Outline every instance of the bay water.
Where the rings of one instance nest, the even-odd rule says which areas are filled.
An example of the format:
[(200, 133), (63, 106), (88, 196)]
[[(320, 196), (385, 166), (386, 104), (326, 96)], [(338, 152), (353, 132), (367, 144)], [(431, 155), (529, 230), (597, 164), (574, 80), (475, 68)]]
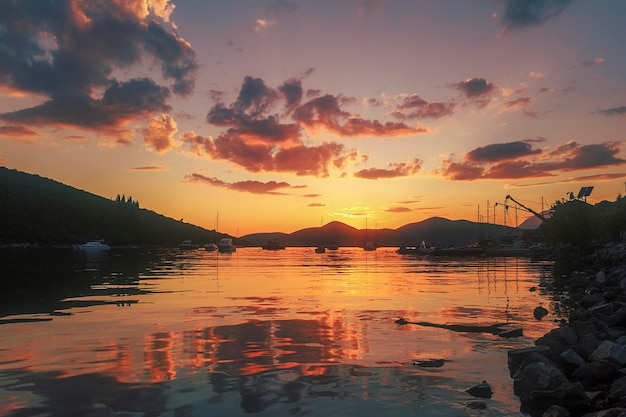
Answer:
[[(522, 416), (507, 365), (507, 350), (533, 345), (534, 340), (556, 327), (558, 318), (551, 309), (551, 295), (543, 291), (552, 263), (521, 258), (439, 258), (397, 254), (393, 248), (379, 248), (373, 252), (347, 247), (317, 255), (314, 248), (291, 248), (275, 251), (241, 247), (233, 254), (171, 248), (114, 249), (105, 252), (87, 253), (70, 249), (40, 249), (4, 250), (2, 255), (3, 293), (0, 309), (0, 415), (5, 416), (257, 416)], [(396, 323), (400, 317), (414, 323), (480, 325), (503, 323), (523, 330), (523, 337), (505, 338), (489, 333), (455, 331), (450, 328)], [(465, 390), (486, 380), (495, 392), (490, 399), (473, 398)], [(541, 305), (551, 312), (540, 321), (533, 316), (533, 310)], [(431, 359), (443, 360), (443, 366), (427, 367)]]

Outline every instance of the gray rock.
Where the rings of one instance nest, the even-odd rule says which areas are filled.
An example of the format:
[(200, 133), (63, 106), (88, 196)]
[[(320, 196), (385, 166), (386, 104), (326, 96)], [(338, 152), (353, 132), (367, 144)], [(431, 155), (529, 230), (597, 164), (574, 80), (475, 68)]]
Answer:
[(561, 406), (557, 405), (554, 405), (547, 409), (543, 414), (542, 417), (570, 417), (571, 415), (569, 411), (565, 408)]
[(550, 351), (549, 347), (545, 346), (533, 346), (531, 347), (514, 349), (508, 350), (508, 366), (510, 370), (510, 375), (514, 376), (522, 367), (531, 362), (544, 361), (549, 360), (542, 355)]
[(467, 390), (466, 391), (466, 392), (475, 397), (482, 398), (490, 398), (493, 394), (493, 392), (491, 386), (485, 381), (482, 382), (482, 383), (472, 387)]
[(581, 365), (585, 364), (585, 360), (577, 353), (572, 349), (567, 349), (560, 355), (563, 360), (566, 364), (570, 365), (576, 368), (580, 367)]
[(535, 362), (527, 365), (514, 376), (514, 393), (521, 399), (521, 412), (527, 412), (533, 415), (539, 415), (546, 411), (551, 405), (559, 405), (565, 407), (569, 410), (576, 409), (581, 409), (589, 405), (589, 400), (585, 393), (583, 386), (580, 382), (571, 383), (562, 371), (555, 366), (545, 362)]
[(600, 344), (589, 357), (589, 360), (596, 361), (607, 360), (622, 366), (626, 366), (626, 346), (624, 346), (608, 340), (603, 340)]
[(594, 361), (585, 363), (577, 368), (572, 374), (572, 379), (581, 382), (586, 390), (590, 390), (594, 388), (599, 384), (609, 383), (611, 382), (620, 376), (617, 366), (615, 364), (608, 361), (603, 360), (601, 361)]
[(620, 399), (626, 395), (626, 377), (622, 377), (614, 381), (611, 388), (607, 394), (607, 398), (611, 401), (616, 401)]

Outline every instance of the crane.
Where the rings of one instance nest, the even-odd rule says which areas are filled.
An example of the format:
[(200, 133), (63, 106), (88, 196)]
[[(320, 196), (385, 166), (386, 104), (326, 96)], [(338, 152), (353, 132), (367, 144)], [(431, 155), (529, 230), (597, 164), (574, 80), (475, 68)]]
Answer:
[(542, 222), (546, 220), (546, 218), (541, 214), (532, 209), (527, 207), (521, 203), (515, 200), (512, 196), (508, 195), (507, 195), (505, 199), (506, 200), (511, 200), (518, 205), (523, 209), (531, 213), (540, 219)]

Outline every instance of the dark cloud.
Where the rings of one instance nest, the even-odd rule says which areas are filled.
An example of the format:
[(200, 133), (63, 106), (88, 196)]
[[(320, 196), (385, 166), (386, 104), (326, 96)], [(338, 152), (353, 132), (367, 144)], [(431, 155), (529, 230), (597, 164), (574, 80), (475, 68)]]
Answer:
[(536, 155), (542, 152), (540, 149), (532, 149), (532, 145), (525, 141), (515, 141), (516, 142), (490, 144), (484, 147), (477, 148), (471, 151), (466, 154), (466, 159), (472, 162), (478, 163), (495, 162), (505, 160), (515, 159), (532, 155)]
[(274, 89), (267, 87), (262, 79), (246, 76), (240, 90), (237, 100), (232, 106), (236, 111), (248, 114), (253, 117), (257, 116), (270, 110), (279, 98), (279, 94)]
[[(581, 145), (573, 141), (558, 147), (555, 151), (538, 153), (529, 147), (523, 146), (524, 142), (514, 142), (510, 144), (498, 144), (476, 149), (466, 154), (466, 160), (462, 162), (457, 162), (450, 160), (443, 160), (441, 169), (437, 172), (445, 177), (454, 180), (501, 179), (517, 179), (555, 176), (559, 172), (569, 172), (593, 169), (598, 169), (626, 164), (626, 160), (619, 158), (621, 143), (607, 142), (601, 144)], [(531, 159), (525, 158), (532, 155), (536, 155)], [(523, 155), (525, 151), (529, 155)]]
[(459, 82), (452, 85), (455, 87), (463, 94), (470, 99), (479, 97), (487, 95), (494, 91), (497, 87), (493, 83), (489, 82), (482, 78), (473, 78), (465, 81)]
[(620, 152), (620, 144), (615, 142), (609, 142), (598, 144), (584, 145), (580, 145), (575, 142), (568, 144), (563, 152), (558, 152), (560, 148), (554, 154), (565, 159), (560, 162), (555, 163), (557, 168), (566, 171), (573, 171), (585, 169), (598, 168), (625, 164), (626, 160), (616, 157)]
[(302, 196), (309, 198), (315, 198), (320, 197), (323, 195), (321, 194), (306, 194)]
[(561, 13), (573, 0), (508, 0), (503, 14), (502, 25), (505, 29), (522, 29), (527, 27), (540, 25), (549, 19), (554, 17)]
[(423, 133), (427, 131), (423, 128), (414, 128), (402, 123), (396, 123), (390, 122), (382, 123), (376, 120), (366, 120), (341, 109), (338, 98), (328, 94), (309, 101), (298, 108), (294, 113), (294, 119), (306, 127), (313, 130), (323, 128), (331, 132), (340, 136), (379, 136), (388, 137), (409, 135)]
[(235, 126), (228, 130), (229, 136), (237, 136), (255, 141), (270, 143), (275, 143), (293, 141), (299, 140), (300, 134), (300, 128), (295, 124), (281, 124), (277, 116), (269, 116), (266, 118), (254, 118), (244, 113), (241, 113), (231, 108), (226, 108), (219, 104), (212, 108), (207, 116), (207, 121), (211, 124), (217, 126)]
[(286, 102), (286, 106), (288, 111), (292, 109), (301, 102), (303, 95), (303, 91), (301, 81), (297, 79), (291, 79), (286, 81), (279, 87), (279, 91), (282, 93), (285, 98)]
[[(122, 126), (155, 111), (165, 111), (168, 107), (165, 102), (171, 91), (184, 96), (192, 91), (197, 65), (195, 53), (189, 44), (164, 27), (171, 11), (160, 7), (149, 9), (132, 4), (109, 0), (94, 2), (79, 2), (68, 0), (54, 1), (4, 1), (0, 6), (0, 45), (0, 87), (28, 95), (42, 95), (48, 99), (42, 104), (0, 115), (4, 120), (14, 120), (38, 126), (42, 125), (102, 129), (112, 133)], [(171, 87), (160, 86), (148, 79), (118, 81), (113, 74), (117, 70), (126, 70), (140, 64), (144, 58), (150, 58), (161, 68), (164, 79), (173, 81)], [(103, 89), (105, 97), (99, 98)]]
[(251, 180), (232, 183), (228, 183), (213, 177), (207, 177), (201, 174), (194, 173), (185, 175), (185, 180), (191, 183), (202, 183), (214, 186), (223, 187), (232, 190), (242, 192), (247, 192), (255, 194), (286, 195), (287, 193), (276, 191), (281, 189), (302, 188), (300, 187), (294, 187), (285, 182), (277, 182), (275, 181), (263, 182)]
[(603, 110), (599, 111), (601, 114), (609, 116), (620, 115), (625, 115), (626, 113), (626, 106), (618, 106), (620, 107), (616, 107)]
[(401, 119), (439, 118), (454, 114), (455, 103), (429, 102), (426, 101), (416, 94), (406, 97), (393, 113), (394, 117)]
[(77, 94), (57, 95), (52, 99), (37, 106), (8, 113), (1, 114), (0, 117), (11, 122), (36, 126), (77, 127), (87, 130), (115, 136), (121, 133), (121, 129), (129, 122), (138, 117), (143, 117), (158, 112), (168, 112), (172, 109), (165, 103), (170, 94), (167, 88), (159, 86), (149, 79), (143, 78), (122, 83), (113, 81), (100, 100)]
[(311, 207), (324, 207), (327, 205), (323, 203), (311, 203), (306, 206)]
[(483, 107), (488, 104), (493, 94), (499, 90), (493, 83), (489, 82), (482, 78), (473, 78), (450, 85), (455, 88), (464, 96), (476, 104), (480, 107)]
[(354, 177), (365, 179), (384, 179), (389, 178), (404, 177), (412, 175), (418, 172), (421, 168), (421, 161), (417, 159), (408, 163), (400, 163), (390, 164), (390, 169), (384, 169), (374, 168), (364, 169), (354, 173)]

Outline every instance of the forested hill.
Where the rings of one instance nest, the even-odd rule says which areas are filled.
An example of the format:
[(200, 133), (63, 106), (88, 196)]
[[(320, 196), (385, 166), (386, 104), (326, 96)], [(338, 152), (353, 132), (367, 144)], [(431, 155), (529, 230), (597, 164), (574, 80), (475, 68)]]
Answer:
[(19, 243), (54, 244), (70, 244), (83, 243), (89, 240), (103, 239), (110, 245), (174, 245), (185, 239), (191, 239), (198, 244), (215, 241), (217, 237), (215, 231), (211, 231), (161, 215), (152, 211), (140, 208), (139, 203), (128, 198), (119, 198), (115, 201), (80, 190), (40, 176), (0, 167), (0, 245)]

